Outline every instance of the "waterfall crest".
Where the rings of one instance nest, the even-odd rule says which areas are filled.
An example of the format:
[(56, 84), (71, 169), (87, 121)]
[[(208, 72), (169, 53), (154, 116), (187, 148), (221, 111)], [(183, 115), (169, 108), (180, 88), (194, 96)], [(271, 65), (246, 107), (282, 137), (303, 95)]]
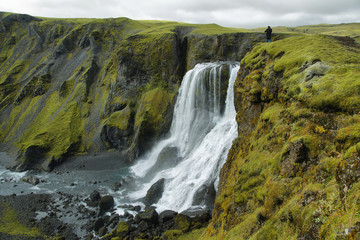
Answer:
[(195, 199), (198, 192), (205, 188), (217, 189), (220, 170), (225, 161), (233, 140), (237, 137), (237, 124), (235, 119), (236, 113), (234, 107), (233, 87), (239, 67), (239, 63), (228, 62), (197, 64), (194, 69), (187, 72), (180, 87), (170, 131), (170, 137), (157, 143), (155, 147), (135, 165), (131, 169), (135, 176), (143, 181), (139, 190), (129, 194), (129, 198), (138, 199), (144, 197), (148, 189), (160, 179), (164, 179), (164, 187), (162, 195), (155, 204), (159, 211), (169, 209), (181, 212), (195, 206), (205, 207), (204, 199)]

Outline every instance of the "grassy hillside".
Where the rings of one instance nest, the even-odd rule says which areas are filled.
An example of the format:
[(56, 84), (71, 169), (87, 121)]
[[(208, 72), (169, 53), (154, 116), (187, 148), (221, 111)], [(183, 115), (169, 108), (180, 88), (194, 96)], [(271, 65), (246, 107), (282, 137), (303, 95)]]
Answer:
[(306, 35), (284, 39), (268, 44), (260, 43), (240, 61), (242, 66), (235, 85), (237, 120), (239, 127), (239, 136), (234, 143), (221, 173), (219, 191), (216, 201), (213, 221), (208, 229), (207, 236), (214, 239), (345, 239), (346, 231), (353, 237), (358, 236), (360, 217), (360, 185), (359, 181), (360, 141), (359, 129), (360, 119), (360, 46), (347, 38), (316, 35)]
[[(360, 23), (345, 23), (343, 24), (330, 24), (308, 25), (304, 26), (292, 27), (280, 26), (272, 28), (274, 33), (279, 33), (300, 34), (320, 34), (336, 36), (346, 36), (354, 38), (360, 44)], [(266, 26), (263, 28), (252, 29), (251, 31), (260, 32), (264, 31)]]

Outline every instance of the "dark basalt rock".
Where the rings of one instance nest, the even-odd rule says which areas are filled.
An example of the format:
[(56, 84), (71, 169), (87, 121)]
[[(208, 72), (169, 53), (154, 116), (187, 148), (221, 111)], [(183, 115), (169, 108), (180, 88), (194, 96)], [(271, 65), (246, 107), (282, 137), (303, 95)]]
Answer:
[(149, 206), (155, 203), (160, 199), (162, 195), (164, 190), (164, 186), (165, 180), (164, 178), (161, 178), (151, 186), (149, 190), (148, 190), (144, 200), (146, 206)]
[(90, 194), (90, 201), (94, 202), (98, 202), (101, 198), (101, 196), (99, 192), (95, 190)]
[(101, 215), (108, 211), (110, 211), (114, 206), (114, 198), (112, 196), (108, 195), (109, 196), (104, 196), (104, 197), (100, 199), (99, 204), (99, 215)]
[(112, 126), (104, 125), (101, 131), (100, 137), (103, 142), (109, 145), (109, 148), (113, 148), (121, 151), (126, 149), (130, 146), (130, 142), (129, 141), (133, 133), (133, 129), (130, 128), (125, 130), (122, 130), (116, 127)]
[(102, 218), (100, 218), (96, 220), (93, 227), (94, 231), (96, 231), (96, 232), (105, 225), (104, 219)]
[(215, 201), (216, 195), (216, 191), (214, 185), (214, 183), (210, 183), (209, 185), (203, 185), (199, 188), (194, 196), (192, 205), (205, 205), (207, 208), (212, 209)]
[(170, 210), (166, 210), (162, 212), (161, 212), (159, 216), (159, 219), (160, 223), (164, 223), (170, 221), (174, 219), (178, 213), (174, 211)]
[(147, 207), (144, 212), (138, 214), (140, 220), (141, 220), (154, 224), (158, 223), (159, 219), (159, 216), (157, 212), (154, 207)]

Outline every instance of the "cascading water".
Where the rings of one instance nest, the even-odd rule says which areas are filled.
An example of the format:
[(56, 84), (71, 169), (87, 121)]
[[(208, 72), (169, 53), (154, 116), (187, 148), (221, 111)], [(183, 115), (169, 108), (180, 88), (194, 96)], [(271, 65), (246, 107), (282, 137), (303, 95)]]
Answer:
[[(164, 188), (161, 198), (154, 204), (160, 212), (164, 210), (169, 209), (181, 212), (197, 205), (204, 208), (204, 202), (194, 200), (195, 194), (205, 187), (217, 189), (219, 172), (227, 156), (228, 151), (233, 141), (237, 136), (237, 124), (235, 120), (236, 113), (233, 102), (233, 87), (239, 67), (238, 63), (221, 62), (217, 63), (205, 63), (196, 65), (194, 69), (186, 73), (182, 82), (174, 111), (173, 119), (169, 138), (161, 141), (142, 159), (131, 169), (135, 176), (142, 180), (140, 189), (128, 195), (133, 199), (139, 199), (145, 196), (149, 188), (160, 179), (164, 179)], [(221, 75), (225, 67), (229, 69), (230, 76), (225, 83), (220, 81), (225, 79)], [(222, 86), (228, 81), (225, 99)]]

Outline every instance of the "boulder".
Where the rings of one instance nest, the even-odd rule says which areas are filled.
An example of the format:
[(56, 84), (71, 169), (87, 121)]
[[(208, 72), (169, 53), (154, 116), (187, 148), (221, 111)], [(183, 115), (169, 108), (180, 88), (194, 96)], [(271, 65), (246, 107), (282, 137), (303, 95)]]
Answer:
[(98, 191), (94, 190), (90, 195), (90, 201), (97, 202), (101, 199), (101, 195), (100, 194)]
[(161, 213), (160, 212), (159, 218), (159, 222), (161, 226), (163, 231), (165, 231), (171, 229), (172, 229), (175, 224), (175, 218), (178, 213), (170, 210), (166, 210)]
[(38, 178), (34, 176), (25, 176), (21, 178), (21, 181), (29, 183), (33, 185), (37, 185), (40, 181), (39, 178)]
[(144, 199), (144, 202), (146, 206), (149, 206), (159, 201), (159, 200), (162, 196), (164, 189), (165, 178), (161, 178), (151, 186), (146, 195)]
[(166, 210), (162, 212), (159, 215), (159, 219), (160, 223), (163, 223), (174, 219), (178, 213), (174, 211), (170, 210)]
[(138, 214), (140, 220), (141, 220), (155, 224), (157, 224), (159, 219), (159, 215), (158, 214), (154, 207), (147, 207), (144, 212)]
[(114, 198), (112, 196), (108, 195), (109, 196), (104, 196), (104, 197), (100, 199), (99, 204), (99, 213), (100, 215), (106, 212), (111, 210), (114, 206)]
[(96, 232), (105, 225), (104, 220), (103, 218), (100, 218), (98, 219), (94, 222), (93, 228), (95, 232), (96, 230)]
[(116, 235), (122, 239), (129, 233), (130, 229), (130, 227), (128, 223), (123, 221), (121, 222), (120, 222), (118, 226), (116, 231)]
[(181, 214), (180, 212), (175, 218), (175, 224), (174, 228), (177, 230), (180, 230), (184, 232), (188, 232), (190, 230), (191, 226), (191, 218), (187, 215)]

